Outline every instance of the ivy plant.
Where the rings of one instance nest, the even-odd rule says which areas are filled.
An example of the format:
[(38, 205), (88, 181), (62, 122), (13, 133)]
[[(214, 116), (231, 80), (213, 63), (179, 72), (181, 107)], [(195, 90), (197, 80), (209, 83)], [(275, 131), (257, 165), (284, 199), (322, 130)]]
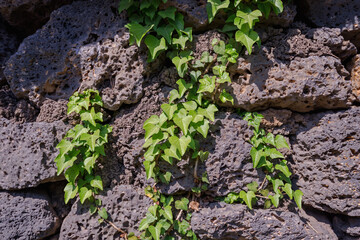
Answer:
[(78, 195), (82, 204), (87, 200), (91, 203), (90, 211), (91, 215), (97, 212), (102, 219), (107, 219), (107, 211), (103, 208), (100, 209), (101, 204), (101, 200), (96, 198), (96, 194), (103, 190), (103, 183), (100, 175), (94, 175), (94, 169), (97, 161), (101, 156), (105, 156), (104, 146), (108, 141), (108, 136), (112, 129), (108, 124), (103, 125), (103, 114), (97, 110), (102, 107), (103, 103), (99, 95), (98, 91), (89, 89), (82, 93), (76, 92), (71, 96), (69, 100), (67, 113), (70, 114), (74, 112), (80, 115), (81, 120), (81, 124), (78, 124), (68, 131), (64, 137), (57, 146), (59, 153), (55, 160), (57, 167), (57, 175), (64, 173), (65, 177), (68, 182), (64, 190), (65, 194), (64, 196), (65, 204)]
[(244, 116), (244, 120), (248, 121), (248, 125), (252, 127), (254, 134), (250, 140), (252, 147), (250, 153), (252, 159), (253, 167), (262, 169), (266, 175), (260, 187), (257, 182), (253, 182), (247, 185), (248, 191), (242, 191), (239, 193), (231, 193), (223, 200), (228, 203), (241, 202), (245, 203), (251, 209), (258, 199), (261, 198), (265, 200), (264, 208), (268, 208), (272, 206), (278, 207), (281, 199), (283, 199), (285, 193), (291, 200), (294, 199), (298, 207), (301, 209), (301, 202), (303, 194), (300, 190), (292, 190), (292, 183), (290, 178), (292, 174), (288, 167), (284, 155), (277, 150), (284, 148), (290, 149), (286, 139), (281, 135), (274, 135), (271, 133), (266, 133), (265, 130), (260, 128), (260, 124), (263, 117), (261, 114), (247, 112)]

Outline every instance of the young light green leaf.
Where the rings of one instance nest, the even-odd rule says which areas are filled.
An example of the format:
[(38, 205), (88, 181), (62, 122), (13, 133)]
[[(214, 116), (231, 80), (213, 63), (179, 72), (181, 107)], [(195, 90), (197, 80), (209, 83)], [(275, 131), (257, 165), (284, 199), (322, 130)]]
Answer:
[(166, 206), (164, 209), (164, 214), (163, 214), (165, 218), (171, 222), (172, 223), (173, 223), (173, 219), (172, 208), (171, 206)]
[(215, 112), (219, 111), (218, 110), (217, 108), (214, 104), (210, 104), (206, 109), (200, 108), (198, 110), (198, 114), (202, 115), (209, 119), (211, 121), (215, 121)]
[(280, 186), (284, 186), (284, 184), (282, 180), (278, 179), (275, 179), (271, 181), (273, 186), (273, 189), (276, 194), (281, 194), (281, 191), (279, 189)]
[(149, 139), (152, 136), (160, 131), (160, 127), (158, 125), (150, 124), (152, 123), (148, 123), (143, 127), (145, 130), (145, 141)]
[(172, 44), (175, 44), (180, 45), (180, 46), (183, 51), (186, 47), (187, 40), (188, 41), (189, 41), (189, 37), (181, 35), (181, 36), (178, 37), (180, 38), (173, 38), (172, 40)]
[(287, 183), (286, 182), (284, 187), (282, 187), (283, 190), (289, 197), (291, 200), (293, 197), (293, 192), (291, 184)]
[(240, 194), (240, 196), (244, 201), (249, 208), (250, 209), (252, 210), (252, 202), (257, 199), (256, 198), (255, 193), (253, 191), (249, 191), (246, 193), (245, 191), (241, 191)]
[(292, 174), (289, 169), (287, 165), (284, 161), (284, 160), (282, 161), (278, 164), (275, 165), (275, 169), (281, 171), (288, 179)]
[(154, 25), (147, 26), (143, 26), (137, 23), (128, 23), (128, 24), (124, 26), (129, 29), (130, 34), (135, 38), (136, 42), (136, 44), (140, 47), (141, 42), (146, 33), (150, 31), (153, 27)]
[(90, 181), (90, 185), (95, 188), (97, 188), (101, 190), (103, 190), (103, 184), (102, 180), (100, 176), (95, 176), (95, 178)]
[(100, 136), (100, 131), (99, 129), (97, 130), (92, 134), (90, 134), (86, 133), (81, 135), (80, 140), (86, 141), (87, 145), (88, 145), (90, 150), (93, 151), (95, 151), (96, 143), (97, 139), (98, 140)]
[(166, 174), (160, 174), (160, 175), (159, 177), (162, 182), (166, 184), (169, 184), (171, 179), (172, 174), (169, 172), (164, 173)]
[(196, 130), (205, 138), (206, 138), (208, 133), (209, 127), (209, 121), (206, 119), (205, 119), (201, 122), (199, 122), (199, 126), (196, 127)]
[(199, 80), (200, 84), (199, 88), (197, 92), (198, 93), (207, 92), (212, 93), (214, 91), (215, 87), (215, 85), (216, 77), (214, 76), (211, 77), (207, 75), (206, 75), (201, 79)]
[(249, 190), (255, 192), (257, 192), (258, 188), (259, 187), (257, 182), (255, 181), (252, 182), (246, 185)]
[(101, 122), (103, 121), (103, 116), (101, 112), (96, 113), (94, 107), (92, 107), (90, 111), (91, 112), (86, 111), (82, 111), (80, 112), (80, 116), (82, 121), (87, 121), (91, 124), (96, 127), (96, 122), (97, 120)]
[(153, 61), (158, 56), (160, 52), (167, 50), (167, 45), (164, 37), (160, 39), (160, 40), (152, 35), (148, 35), (145, 39), (144, 41), (148, 48), (150, 53), (150, 55), (148, 59), (149, 62)]
[(222, 0), (208, 0), (207, 3), (206, 7), (209, 21), (209, 23), (211, 23), (215, 17), (216, 13), (221, 9), (229, 8), (228, 7), (230, 3), (230, 0), (220, 1)]
[(175, 112), (178, 108), (176, 104), (163, 104), (162, 103), (161, 108), (164, 112), (170, 121), (172, 119)]
[(179, 149), (179, 151), (182, 157), (184, 155), (190, 142), (191, 142), (191, 137), (189, 136), (183, 136), (179, 139), (177, 136), (173, 136), (169, 138), (169, 143), (170, 141), (171, 145), (175, 146), (178, 151)]
[(285, 138), (281, 135), (276, 135), (275, 140), (275, 145), (277, 149), (285, 148), (290, 149), (288, 144)]
[(302, 198), (303, 194), (302, 191), (298, 190), (297, 190), (293, 193), (294, 199), (299, 209), (302, 209)]
[(194, 101), (188, 101), (181, 104), (185, 107), (185, 109), (189, 111), (196, 110), (198, 106), (196, 102)]
[(237, 42), (241, 42), (246, 48), (249, 54), (253, 53), (252, 52), (252, 47), (256, 42), (260, 42), (260, 39), (258, 35), (255, 31), (251, 30), (247, 32), (248, 31), (243, 32), (245, 31), (238, 30), (235, 35), (235, 38)]
[(156, 164), (155, 162), (145, 161), (143, 163), (145, 168), (147, 179), (147, 180), (151, 178), (154, 174), (154, 169)]
[(268, 148), (265, 150), (265, 154), (271, 158), (273, 159), (282, 158), (283, 160), (284, 156), (281, 153), (274, 148)]
[(150, 213), (149, 212), (145, 215), (147, 216), (143, 219), (142, 220), (139, 225), (139, 231), (141, 231), (146, 230), (149, 226), (151, 224), (157, 220), (157, 218)]
[(87, 187), (82, 187), (81, 189), (80, 187), (79, 193), (80, 201), (82, 205), (84, 203), (86, 199), (90, 198), (92, 196), (92, 192), (90, 188), (89, 190)]
[(183, 198), (180, 200), (175, 201), (175, 208), (179, 210), (182, 210), (187, 211), (188, 209), (189, 200), (187, 198)]
[(174, 89), (171, 91), (170, 92), (169, 102), (170, 104), (174, 102), (174, 100), (181, 98), (180, 94), (179, 94), (178, 90)]
[(65, 194), (64, 195), (65, 204), (67, 204), (71, 198), (72, 200), (76, 195), (78, 191), (78, 186), (76, 186), (70, 182), (65, 186), (64, 191)]
[[(164, 160), (166, 160), (170, 157), (175, 158), (179, 160), (181, 160), (181, 156), (180, 153), (175, 145), (171, 145), (171, 147), (169, 148), (164, 150), (164, 152), (167, 157), (164, 158)], [(170, 159), (169, 162), (171, 161)]]
[(260, 10), (255, 10), (249, 13), (238, 10), (236, 14), (236, 16), (241, 18), (245, 20), (243, 21), (246, 23), (248, 23), (250, 29), (253, 29), (254, 24), (259, 21), (259, 17), (263, 16)]
[(250, 151), (250, 154), (252, 158), (253, 166), (255, 168), (257, 167), (261, 159), (264, 155), (263, 149), (258, 149), (254, 147), (252, 147)]
[(268, 196), (274, 206), (277, 207), (279, 206), (279, 202), (280, 196), (279, 194), (275, 194), (274, 196), (270, 195)]
[(188, 131), (189, 124), (190, 124), (192, 120), (192, 116), (185, 116), (185, 117), (178, 115), (180, 114), (175, 114), (174, 118), (173, 119), (174, 123), (181, 129), (184, 135), (187, 135)]
[(99, 216), (103, 219), (107, 220), (108, 218), (108, 214), (105, 208), (102, 208), (102, 209), (98, 211)]
[(227, 101), (231, 102), (233, 106), (234, 104), (234, 100), (232, 96), (232, 95), (227, 92), (226, 91), (224, 88), (219, 97), (219, 98), (221, 101), (221, 102), (225, 103)]

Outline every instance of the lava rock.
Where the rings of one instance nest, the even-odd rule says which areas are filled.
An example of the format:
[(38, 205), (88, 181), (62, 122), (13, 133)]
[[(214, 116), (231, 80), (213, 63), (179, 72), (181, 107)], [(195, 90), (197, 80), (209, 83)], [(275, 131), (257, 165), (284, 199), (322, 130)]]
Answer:
[(263, 24), (267, 26), (277, 26), (285, 28), (289, 27), (293, 22), (297, 13), (296, 6), (296, 5), (289, 3), (284, 3), (284, 7), (283, 12), (277, 15), (272, 11), (269, 15), (268, 19), (264, 18), (260, 18), (260, 24)]
[(339, 28), (342, 30), (342, 33), (346, 40), (351, 40), (359, 49), (360, 47), (360, 2), (357, 0), (342, 0), (320, 1), (306, 0), (304, 1), (298, 1), (299, 6), (298, 10), (305, 18), (318, 27), (322, 27)]
[(83, 46), (103, 41), (107, 39), (113, 39), (125, 24), (125, 20), (119, 16), (116, 10), (118, 2), (110, 0), (91, 0), (89, 1), (80, 1), (63, 7), (53, 12), (48, 23), (41, 29), (34, 34), (28, 37), (23, 41), (18, 50), (8, 61), (4, 73), (10, 86), (16, 97), (27, 98), (32, 102), (40, 106), (45, 97), (55, 100), (60, 99), (68, 99), (79, 87), (82, 79), (81, 66), (82, 62), (80, 53)]
[(360, 239), (360, 218), (356, 218), (341, 216), (334, 216), (333, 219), (333, 224), (335, 232), (336, 232), (341, 239), (350, 240)]
[(8, 190), (15, 189), (20, 189), (37, 186), (41, 183), (55, 181), (63, 179), (63, 177), (57, 177), (56, 172), (57, 172), (54, 160), (58, 153), (58, 151), (55, 147), (64, 135), (68, 127), (63, 122), (58, 121), (51, 124), (47, 123), (15, 123), (0, 117), (0, 189), (4, 189)]
[[(233, 76), (233, 84), (224, 88), (233, 95), (235, 103), (233, 107), (241, 108), (250, 111), (256, 111), (266, 109), (270, 107), (280, 108), (284, 108), (300, 112), (307, 112), (318, 109), (327, 109), (348, 108), (354, 100), (351, 89), (351, 81), (348, 80), (349, 74), (342, 64), (339, 58), (334, 55), (329, 47), (322, 43), (308, 36), (309, 29), (299, 23), (296, 28), (290, 29), (283, 33), (272, 36), (262, 45), (261, 49), (249, 56), (239, 58), (237, 64), (230, 66), (229, 71)], [(233, 106), (228, 101), (225, 105), (219, 101), (219, 104), (226, 106)]]
[(348, 110), (337, 112), (325, 112), (306, 115), (304, 125), (300, 126), (296, 135), (292, 139), (293, 153), (293, 159), (292, 170), (299, 179), (295, 183), (304, 194), (303, 199), (304, 204), (329, 213), (337, 213), (346, 215), (360, 217), (360, 208), (359, 204), (360, 198), (360, 178), (359, 174), (360, 168), (360, 107), (354, 107)]
[[(237, 204), (231, 205), (223, 203), (211, 203), (206, 206), (202, 207), (199, 212), (194, 212), (191, 221), (192, 230), (203, 240), (218, 239), (226, 240), (237, 239), (282, 239), (286, 240), (291, 239), (336, 239), (336, 235), (328, 227), (322, 231), (324, 224), (316, 221), (317, 225), (310, 228), (302, 218), (297, 214), (293, 212), (273, 209), (263, 209), (249, 210), (246, 205)], [(315, 232), (313, 228), (317, 229)]]
[(46, 192), (38, 190), (28, 190), (26, 191), (19, 191), (15, 192), (7, 191), (0, 191), (0, 239), (17, 239), (21, 240), (32, 239), (42, 239), (55, 233), (60, 226), (59, 219), (49, 202), (49, 198)]
[(67, 118), (67, 101), (61, 99), (57, 101), (49, 99), (45, 100), (40, 109), (39, 115), (37, 116), (36, 121), (39, 122), (46, 122), (50, 123), (56, 121), (65, 121)]
[(56, 9), (63, 5), (70, 4), (73, 0), (0, 0), (0, 12), (3, 17), (9, 24), (17, 29), (21, 34), (26, 36), (33, 33), (44, 24), (49, 18), (51, 12)]
[[(112, 221), (117, 227), (127, 232), (133, 232), (138, 234), (137, 227), (140, 221), (144, 218), (148, 208), (153, 203), (151, 199), (145, 196), (142, 189), (138, 189), (131, 185), (119, 185), (107, 191), (105, 195), (99, 197), (102, 201), (102, 205), (108, 212), (109, 216), (108, 220)], [(80, 239), (120, 239), (120, 233), (115, 229), (105, 222), (101, 224), (98, 223), (98, 217), (95, 215), (91, 216), (89, 212), (89, 206), (85, 205), (81, 205), (78, 200), (73, 206), (71, 212), (65, 219), (62, 225), (59, 240)]]
[(353, 93), (357, 98), (358, 101), (360, 101), (360, 54), (358, 54), (351, 60), (349, 68), (351, 69), (351, 77), (352, 89)]

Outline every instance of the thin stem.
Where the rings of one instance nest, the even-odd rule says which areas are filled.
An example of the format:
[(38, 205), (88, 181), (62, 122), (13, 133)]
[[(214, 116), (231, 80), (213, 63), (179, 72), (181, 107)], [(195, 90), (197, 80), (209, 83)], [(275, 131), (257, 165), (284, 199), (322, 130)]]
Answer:
[[(106, 222), (115, 229), (119, 232), (123, 234), (125, 239), (126, 240), (127, 240), (127, 233), (123, 230), (117, 227), (112, 221), (105, 219), (103, 220)], [(98, 206), (97, 208), (99, 212), (101, 210)]]
[(262, 183), (258, 189), (259, 190), (261, 190), (265, 183), (267, 179), (265, 178), (267, 177), (265, 177)]
[(197, 173), (198, 165), (199, 157), (197, 157), (196, 160), (194, 169), (194, 173), (193, 176), (194, 174), (194, 179), (198, 179)]
[(216, 61), (218, 56), (216, 54), (212, 62), (208, 65), (203, 73), (202, 72), (201, 78), (206, 74), (207, 74), (210, 69), (212, 66)]

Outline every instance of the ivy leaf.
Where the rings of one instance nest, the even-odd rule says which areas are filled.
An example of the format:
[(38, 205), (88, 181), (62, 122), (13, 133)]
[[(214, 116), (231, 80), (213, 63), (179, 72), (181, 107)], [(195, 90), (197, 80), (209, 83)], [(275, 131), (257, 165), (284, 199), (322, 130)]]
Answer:
[(74, 139), (72, 140), (77, 140), (83, 133), (87, 133), (89, 130), (89, 129), (84, 127), (83, 125), (79, 124), (77, 124), (74, 128), (69, 130), (67, 134), (67, 137), (72, 138)]
[(174, 101), (175, 100), (181, 98), (180, 94), (179, 94), (178, 90), (174, 89), (170, 91), (169, 95), (170, 95), (169, 99), (169, 103), (173, 103)]
[(76, 195), (78, 191), (78, 187), (73, 184), (73, 183), (70, 182), (65, 186), (64, 191), (64, 196), (65, 204), (67, 204), (71, 198), (72, 200)]
[(192, 84), (190, 83), (185, 83), (187, 82), (183, 79), (180, 79), (176, 82), (179, 88), (179, 92), (180, 98), (184, 96), (185, 92), (192, 87)]
[(81, 135), (80, 140), (82, 140), (86, 141), (87, 145), (88, 145), (90, 150), (93, 151), (95, 150), (96, 142), (96, 141), (100, 136), (100, 131), (99, 129), (95, 131), (94, 134), (90, 134), (86, 133)]
[(179, 32), (184, 29), (184, 16), (182, 14), (178, 13), (176, 13), (175, 17), (175, 21), (174, 21), (170, 19), (169, 18), (169, 23)]
[(191, 137), (189, 136), (183, 136), (180, 138), (177, 137), (177, 136), (173, 136), (169, 138), (169, 143), (170, 141), (171, 145), (175, 146), (178, 151), (179, 149), (179, 151), (182, 157), (184, 155), (188, 147), (190, 142), (191, 142)]
[(184, 77), (184, 75), (188, 68), (187, 62), (189, 61), (188, 58), (181, 58), (177, 56), (173, 58), (172, 61), (176, 68), (180, 77)]
[(237, 42), (241, 42), (246, 48), (249, 54), (253, 53), (252, 52), (252, 47), (256, 42), (260, 42), (260, 39), (258, 35), (255, 31), (251, 30), (247, 32), (247, 31), (238, 30), (235, 35), (235, 38)]
[(202, 53), (200, 60), (202, 63), (211, 63), (213, 60), (214, 59), (213, 56), (211, 56), (209, 52), (206, 51)]
[(270, 195), (268, 196), (274, 206), (277, 207), (279, 206), (279, 202), (280, 196), (279, 194), (275, 194), (274, 196)]
[(190, 111), (195, 110), (196, 110), (196, 109), (198, 106), (195, 101), (190, 101), (186, 102), (182, 103), (182, 104), (186, 110)]
[(229, 4), (230, 4), (230, 0), (220, 1), (222, 0), (210, 0), (206, 1), (208, 2), (206, 6), (209, 22), (210, 23), (212, 22), (217, 12), (221, 9), (228, 8)]
[(156, 164), (155, 162), (145, 161), (143, 163), (145, 168), (147, 179), (148, 180), (152, 177), (154, 173), (154, 169)]
[(90, 111), (91, 112), (85, 111), (80, 112), (80, 116), (82, 121), (87, 121), (91, 124), (96, 127), (96, 122), (97, 120), (101, 122), (103, 121), (103, 116), (101, 112), (95, 113), (95, 110), (93, 106)]
[(174, 123), (181, 129), (184, 135), (187, 135), (188, 131), (189, 124), (190, 124), (192, 120), (192, 116), (188, 116), (182, 117), (184, 116), (179, 116), (179, 114), (175, 114), (175, 115), (173, 119)]
[(151, 224), (157, 220), (157, 218), (150, 213), (147, 213), (145, 218), (143, 219), (142, 220), (139, 225), (139, 231), (141, 231), (146, 230), (149, 226)]
[(257, 192), (258, 188), (258, 183), (255, 181), (252, 182), (246, 185), (249, 190), (255, 192)]
[(206, 119), (204, 119), (196, 129), (204, 138), (206, 138), (208, 133), (209, 127), (209, 121)]
[(166, 184), (169, 184), (171, 179), (172, 174), (169, 172), (164, 173), (166, 174), (160, 174), (160, 175), (159, 177), (162, 182)]
[(283, 160), (284, 156), (281, 153), (274, 148), (269, 148), (265, 150), (265, 154), (268, 156), (271, 156), (269, 157), (273, 159), (282, 158)]
[(263, 16), (260, 10), (255, 10), (249, 13), (244, 12), (240, 10), (238, 10), (236, 14), (236, 16), (241, 18), (244, 19), (245, 23), (249, 23), (248, 24), (251, 30), (252, 29), (253, 29), (254, 24), (259, 21), (259, 17)]
[(84, 167), (87, 171), (90, 175), (91, 173), (91, 171), (94, 167), (96, 160), (99, 156), (99, 154), (97, 153), (92, 154), (89, 158), (88, 156), (84, 161)]
[(74, 145), (69, 141), (65, 140), (67, 139), (62, 139), (56, 147), (57, 148), (58, 148), (60, 152), (59, 156), (62, 157), (66, 154), (73, 149)]
[(257, 199), (256, 198), (255, 193), (253, 191), (249, 191), (246, 193), (245, 191), (241, 191), (240, 194), (240, 196), (244, 201), (249, 208), (250, 209), (252, 210), (252, 202)]
[(166, 18), (173, 19), (171, 20), (175, 21), (175, 16), (176, 8), (174, 7), (169, 7), (164, 10), (163, 11), (159, 11), (158, 14), (159, 15), (163, 18), (165, 19)]
[(86, 199), (90, 198), (92, 195), (92, 191), (86, 187), (82, 187), (81, 189), (80, 187), (79, 195), (81, 204), (83, 204), (84, 203)]
[(169, 160), (169, 164), (171, 160), (168, 159), (168, 157), (172, 157), (177, 159), (180, 160), (181, 160), (181, 156), (178, 152), (178, 150), (176, 146), (175, 145), (171, 145), (171, 147), (167, 149), (164, 150), (165, 155), (168, 156), (163, 160)]
[(158, 125), (150, 124), (152, 123), (148, 123), (143, 127), (145, 131), (145, 141), (146, 141), (152, 136), (160, 131), (160, 127)]
[(178, 108), (176, 104), (163, 104), (162, 103), (161, 108), (164, 112), (170, 121), (172, 119), (175, 112)]
[(275, 140), (275, 145), (277, 149), (285, 148), (290, 149), (290, 148), (285, 138), (281, 135), (276, 135)]
[(103, 184), (102, 180), (100, 176), (95, 176), (95, 178), (90, 181), (90, 185), (95, 188), (97, 188), (101, 190), (103, 190)]
[(182, 210), (187, 211), (188, 209), (189, 200), (187, 198), (183, 198), (180, 200), (175, 201), (175, 208), (179, 210)]
[(164, 37), (166, 41), (167, 41), (169, 45), (170, 44), (172, 43), (172, 35), (175, 28), (174, 27), (170, 25), (165, 25), (167, 26), (162, 26), (157, 28), (156, 30), (157, 34), (158, 34), (163, 37)]
[(160, 40), (152, 35), (148, 35), (145, 39), (144, 41), (148, 48), (150, 53), (150, 55), (148, 59), (149, 62), (153, 61), (158, 56), (160, 52), (167, 50), (167, 47), (166, 42), (164, 37), (160, 39)]
[(144, 122), (143, 126), (145, 129), (145, 126), (149, 124), (156, 125), (159, 123), (159, 116), (156, 115), (152, 115), (151, 117)]
[(282, 188), (287, 195), (288, 195), (290, 199), (293, 199), (293, 193), (291, 184), (287, 183), (286, 182), (284, 187), (282, 187)]
[(255, 168), (257, 167), (260, 161), (263, 156), (263, 149), (258, 149), (254, 147), (252, 147), (250, 151), (250, 154), (252, 158), (253, 166)]
[(273, 9), (276, 14), (281, 14), (279, 13), (283, 12), (283, 4), (281, 0), (269, 0), (269, 2), (273, 5)]
[(78, 165), (74, 165), (66, 170), (64, 175), (68, 182), (75, 184), (76, 179), (79, 175), (80, 171), (80, 166)]
[(206, 109), (200, 108), (198, 110), (198, 114), (202, 115), (206, 117), (211, 121), (215, 121), (215, 115), (214, 117), (215, 112), (219, 111), (218, 110), (217, 108), (214, 104), (210, 104)]
[(181, 35), (181, 36), (178, 37), (180, 38), (173, 38), (172, 41), (173, 44), (177, 44), (180, 45), (180, 46), (183, 51), (186, 47), (186, 43), (189, 39), (189, 37)]
[(302, 209), (302, 198), (303, 194), (302, 191), (298, 190), (297, 190), (292, 194), (294, 195), (294, 199), (299, 209)]
[(280, 190), (279, 189), (280, 186), (284, 186), (284, 184), (282, 180), (278, 179), (275, 179), (271, 181), (273, 186), (273, 189), (276, 194), (281, 194)]
[(164, 214), (163, 214), (166, 219), (167, 219), (172, 223), (173, 223), (173, 219), (172, 208), (171, 206), (166, 206), (164, 209)]
[(222, 92), (219, 97), (219, 98), (221, 101), (221, 102), (225, 103), (227, 101), (231, 102), (233, 106), (234, 104), (234, 100), (231, 94), (227, 93), (225, 89), (224, 88)]
[(216, 77), (214, 76), (211, 77), (207, 75), (206, 75), (201, 79), (199, 80), (200, 84), (199, 88), (197, 92), (198, 93), (207, 92), (212, 93), (214, 91), (215, 87), (215, 83)]
[(136, 42), (136, 44), (140, 47), (141, 42), (146, 33), (150, 31), (153, 27), (154, 25), (147, 26), (143, 26), (137, 23), (129, 23), (124, 27), (128, 28), (131, 35), (132, 36), (135, 38)]
[(127, 10), (130, 6), (131, 7), (133, 3), (133, 0), (121, 0), (119, 4), (118, 10), (120, 14), (123, 10)]
[(288, 179), (292, 174), (289, 169), (286, 163), (286, 162), (283, 161), (285, 160), (282, 161), (278, 164), (275, 165), (275, 169), (281, 171)]
[(98, 211), (98, 213), (101, 218), (106, 220), (107, 218), (108, 220), (108, 214), (105, 208), (102, 208), (102, 209)]

